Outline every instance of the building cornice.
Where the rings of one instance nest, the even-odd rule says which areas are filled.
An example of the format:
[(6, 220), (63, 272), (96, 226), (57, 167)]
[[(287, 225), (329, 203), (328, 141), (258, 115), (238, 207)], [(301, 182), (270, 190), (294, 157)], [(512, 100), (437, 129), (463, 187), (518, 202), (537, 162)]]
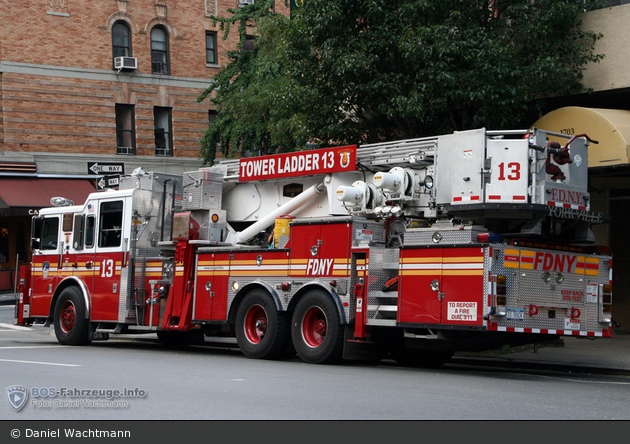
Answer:
[(192, 78), (162, 75), (142, 74), (131, 72), (121, 72), (117, 74), (115, 70), (108, 70), (90, 69), (62, 66), (46, 65), (25, 63), (8, 61), (0, 61), (0, 73), (8, 73), (77, 79), (110, 82), (122, 82), (134, 84), (202, 89), (207, 88), (212, 81), (208, 78)]

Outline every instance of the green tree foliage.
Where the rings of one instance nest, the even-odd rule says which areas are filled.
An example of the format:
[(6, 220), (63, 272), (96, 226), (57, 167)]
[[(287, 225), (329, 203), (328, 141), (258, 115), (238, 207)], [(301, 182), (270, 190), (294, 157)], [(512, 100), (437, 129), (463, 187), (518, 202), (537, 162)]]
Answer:
[(588, 63), (598, 61), (602, 56), (593, 53), (594, 43), (601, 35), (581, 28), (580, 13), (600, 5), (594, 0), (306, 0), (292, 19), (272, 14), (268, 0), (236, 11), (230, 23), (245, 23), (246, 17), (256, 20), (261, 35), (253, 51), (246, 53), (241, 49), (230, 53), (230, 65), (214, 79), (215, 83), (205, 94), (219, 86), (211, 102), (217, 107), (219, 117), (204, 136), (202, 154), (209, 163), (214, 159), (213, 147), (219, 142), (228, 156), (239, 148), (267, 153), (304, 147), (309, 140), (321, 146), (418, 137), (480, 127), (507, 129), (522, 124), (524, 116), (545, 97), (582, 92), (582, 72)]
[(265, 92), (278, 75), (278, 66), (274, 66), (274, 62), (259, 56), (259, 45), (247, 40), (247, 25), (258, 24), (272, 14), (271, 10), (272, 0), (263, 0), (253, 4), (235, 9), (228, 9), (231, 18), (213, 17), (214, 27), (218, 22), (226, 40), (235, 25), (240, 38), (238, 48), (227, 53), (229, 63), (213, 78), (210, 86), (198, 98), (199, 103), (207, 98), (216, 108), (217, 114), (214, 122), (210, 124), (201, 141), (201, 155), (207, 163), (213, 163), (218, 145), (224, 156), (231, 157), (239, 148), (248, 149), (259, 147), (267, 154), (270, 142), (267, 128), (268, 112), (265, 108)]

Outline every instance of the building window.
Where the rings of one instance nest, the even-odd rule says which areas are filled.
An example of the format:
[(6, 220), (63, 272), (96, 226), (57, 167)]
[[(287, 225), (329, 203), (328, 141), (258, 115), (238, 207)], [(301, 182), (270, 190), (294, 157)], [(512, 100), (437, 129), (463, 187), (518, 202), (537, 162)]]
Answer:
[[(256, 3), (256, 0), (238, 0), (238, 7), (243, 7), (247, 5)], [(272, 3), (272, 9), (271, 7), (272, 12), (275, 12), (275, 2)], [(293, 3), (293, 2), (294, 1), (290, 2)]]
[(10, 239), (9, 232), (10, 232), (8, 223), (4, 222), (0, 222), (0, 268), (9, 266), (11, 256), (10, 251)]
[(243, 50), (247, 51), (251, 51), (253, 50), (255, 41), (255, 38), (256, 37), (247, 35), (245, 38), (245, 40), (243, 43)]
[(120, 57), (132, 57), (131, 34), (129, 26), (124, 21), (117, 21), (112, 28), (112, 37), (113, 59)]
[(218, 64), (217, 49), (217, 34), (214, 32), (206, 32), (206, 64)]
[[(12, 216), (5, 219), (4, 222), (0, 217), (0, 291), (5, 290), (13, 289), (14, 284), (15, 270), (10, 271), (5, 270), (4, 276), (11, 276), (10, 282), (2, 278), (2, 269), (13, 269), (17, 268), (15, 260), (18, 259), (18, 264), (23, 264), (28, 262), (29, 241), (28, 232), (28, 228), (31, 222), (29, 217)], [(37, 237), (40, 237), (38, 232)]]
[(117, 150), (117, 154), (135, 154), (135, 130), (134, 105), (120, 104), (115, 104), (116, 122)]
[(171, 108), (163, 107), (155, 107), (154, 110), (155, 145), (155, 156), (173, 156), (172, 145), (172, 129)]
[(605, 8), (609, 7), (618, 6), (624, 4), (630, 3), (630, 0), (607, 0), (601, 7), (601, 8)]
[(164, 74), (168, 75), (170, 71), (169, 66), (169, 55), (168, 34), (165, 28), (156, 25), (151, 32), (151, 49), (152, 71), (153, 74)]

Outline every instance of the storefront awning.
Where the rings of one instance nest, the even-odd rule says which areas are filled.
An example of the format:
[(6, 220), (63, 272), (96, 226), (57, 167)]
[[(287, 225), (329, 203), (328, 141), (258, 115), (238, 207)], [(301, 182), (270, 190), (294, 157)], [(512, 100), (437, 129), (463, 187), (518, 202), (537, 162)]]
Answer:
[[(629, 154), (630, 132), (630, 111), (625, 110), (603, 109), (575, 107), (565, 107), (552, 111), (541, 118), (531, 126), (545, 130), (570, 135), (586, 134), (590, 138), (600, 143), (589, 145), (589, 168), (596, 168), (617, 166), (630, 164)], [(566, 140), (557, 140), (562, 144), (566, 143)]]
[(89, 194), (96, 191), (90, 180), (84, 179), (64, 179), (17, 177), (0, 177), (0, 217), (17, 216), (28, 216), (34, 214), (34, 210), (38, 210), (42, 208), (51, 206), (50, 199), (54, 197), (64, 197), (70, 199), (77, 205), (82, 205), (85, 201)]

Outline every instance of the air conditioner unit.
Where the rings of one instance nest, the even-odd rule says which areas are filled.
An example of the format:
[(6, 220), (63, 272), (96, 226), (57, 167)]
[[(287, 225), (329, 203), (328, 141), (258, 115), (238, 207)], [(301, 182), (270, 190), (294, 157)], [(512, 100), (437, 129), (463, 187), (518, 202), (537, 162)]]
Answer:
[(114, 61), (115, 61), (115, 68), (119, 70), (136, 70), (137, 68), (137, 58), (131, 57), (116, 57)]

